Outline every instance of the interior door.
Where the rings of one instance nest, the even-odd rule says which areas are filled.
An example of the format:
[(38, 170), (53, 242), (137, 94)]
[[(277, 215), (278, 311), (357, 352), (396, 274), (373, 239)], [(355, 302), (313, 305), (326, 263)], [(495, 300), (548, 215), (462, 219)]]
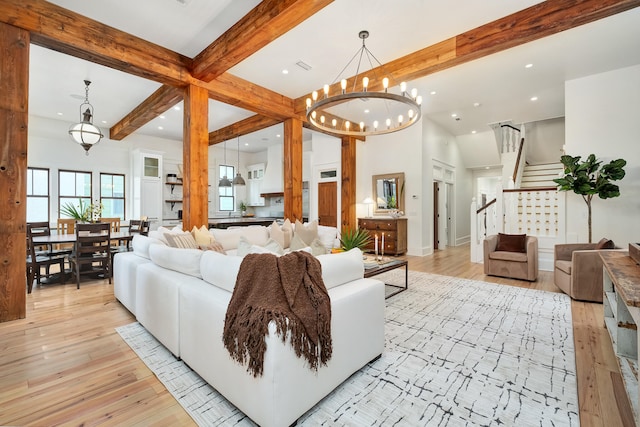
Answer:
[(434, 250), (439, 250), (439, 233), (438, 235), (439, 227), (439, 189), (438, 182), (433, 181), (433, 246)]
[(318, 219), (320, 225), (337, 227), (337, 181), (331, 182), (323, 182), (318, 184)]

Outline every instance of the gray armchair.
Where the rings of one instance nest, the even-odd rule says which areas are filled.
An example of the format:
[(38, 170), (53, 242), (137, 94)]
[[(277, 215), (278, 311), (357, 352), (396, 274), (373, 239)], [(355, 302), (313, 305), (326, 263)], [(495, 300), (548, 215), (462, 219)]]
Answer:
[(484, 273), (488, 275), (498, 276), (533, 281), (537, 280), (538, 272), (538, 241), (536, 237), (532, 236), (526, 236), (524, 245), (526, 252), (496, 251), (498, 240), (498, 235), (492, 235), (484, 239)]

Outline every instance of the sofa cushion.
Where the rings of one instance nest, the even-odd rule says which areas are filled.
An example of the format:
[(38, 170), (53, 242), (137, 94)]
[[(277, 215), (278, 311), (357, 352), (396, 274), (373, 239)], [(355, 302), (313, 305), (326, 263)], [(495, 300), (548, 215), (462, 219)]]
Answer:
[(160, 240), (146, 236), (137, 234), (132, 237), (132, 243), (133, 253), (143, 258), (150, 259), (149, 252), (149, 246), (153, 244), (158, 244), (167, 246), (166, 244)]
[(327, 250), (320, 240), (316, 237), (310, 244), (306, 244), (298, 235), (294, 235), (291, 242), (290, 250), (294, 251), (299, 250), (305, 250), (311, 253), (316, 256), (324, 254), (327, 254)]
[[(170, 247), (162, 245), (150, 245), (149, 250), (150, 259), (155, 264), (161, 267), (199, 278), (202, 278), (200, 270), (200, 263), (201, 257), (205, 252), (198, 249), (187, 249)], [(208, 250), (206, 253), (213, 252)]]
[(251, 253), (271, 253), (275, 255), (280, 256), (284, 254), (284, 250), (279, 244), (279, 243), (270, 238), (264, 246), (255, 245), (248, 241), (247, 237), (241, 236), (239, 240), (238, 247), (236, 253), (237, 256), (243, 257)]
[(183, 233), (181, 226), (177, 226), (171, 229), (161, 226), (156, 230), (153, 230), (149, 231), (148, 236), (159, 240), (166, 244), (169, 244), (164, 236), (165, 233)]
[(508, 234), (498, 233), (498, 237), (495, 251), (520, 252), (522, 253), (526, 252), (526, 234)]
[(556, 260), (555, 263), (555, 268), (559, 270), (567, 274), (567, 275), (571, 275), (572, 265), (572, 261), (560, 260)]
[(519, 252), (499, 251), (494, 251), (489, 254), (489, 258), (493, 260), (499, 260), (517, 262), (521, 262), (526, 263), (528, 259), (526, 253)]
[(189, 231), (185, 233), (165, 233), (164, 236), (169, 246), (177, 248), (190, 249), (197, 249), (199, 248), (193, 236)]
[(322, 267), (322, 275), (326, 288), (329, 289), (358, 279), (362, 279), (364, 275), (364, 265), (362, 253), (360, 249), (355, 248), (348, 251), (332, 254), (327, 254), (316, 256), (320, 262)]
[(227, 256), (214, 251), (207, 251), (202, 254), (200, 262), (200, 268), (203, 280), (222, 289), (233, 292), (238, 272), (244, 258), (237, 256)]
[(260, 246), (264, 246), (267, 242), (269, 238), (268, 228), (264, 226), (256, 225), (252, 226), (236, 227), (225, 229), (211, 229), (210, 232), (217, 241), (222, 244), (225, 250), (237, 249), (240, 236), (244, 236), (250, 243)]
[(595, 248), (596, 250), (609, 249), (614, 249), (615, 245), (613, 241), (606, 238), (602, 238), (596, 245)]

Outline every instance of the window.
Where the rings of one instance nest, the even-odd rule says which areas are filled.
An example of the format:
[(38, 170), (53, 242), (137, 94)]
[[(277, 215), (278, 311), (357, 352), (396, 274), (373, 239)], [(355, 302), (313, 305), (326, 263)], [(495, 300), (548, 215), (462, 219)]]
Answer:
[[(218, 187), (219, 201), (219, 211), (234, 211), (234, 196), (233, 187), (232, 186), (228, 187)], [(219, 179), (221, 179), (225, 176), (231, 181), (235, 175), (234, 166), (220, 165), (219, 168)]]
[(122, 174), (118, 174), (100, 173), (100, 201), (103, 206), (102, 217), (118, 217), (122, 220), (125, 220), (125, 176)]
[(27, 170), (27, 222), (36, 222), (45, 221), (49, 222), (49, 169), (39, 168), (33, 168), (29, 167)]
[(61, 206), (71, 203), (74, 206), (78, 207), (81, 199), (86, 206), (91, 205), (92, 172), (65, 170), (59, 170), (59, 210)]

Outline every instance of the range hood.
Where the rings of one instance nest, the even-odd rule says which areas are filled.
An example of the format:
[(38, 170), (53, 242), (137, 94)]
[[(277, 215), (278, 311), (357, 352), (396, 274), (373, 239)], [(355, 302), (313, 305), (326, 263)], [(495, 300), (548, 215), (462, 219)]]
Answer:
[(284, 187), (283, 180), (283, 148), (282, 144), (277, 144), (267, 148), (267, 162), (261, 186), (261, 197), (279, 197), (284, 195), (283, 191)]

